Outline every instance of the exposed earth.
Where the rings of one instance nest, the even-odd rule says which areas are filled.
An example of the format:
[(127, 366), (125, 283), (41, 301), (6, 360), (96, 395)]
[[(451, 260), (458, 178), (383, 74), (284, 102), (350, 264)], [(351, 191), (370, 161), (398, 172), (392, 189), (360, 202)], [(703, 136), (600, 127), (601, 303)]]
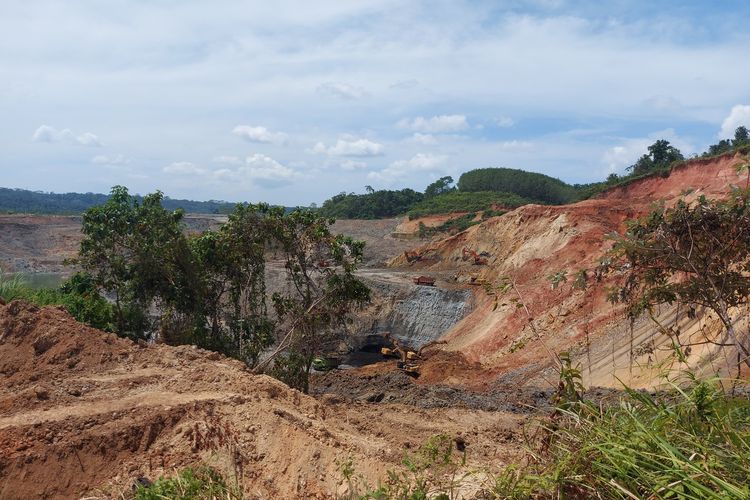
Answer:
[[(251, 375), (242, 363), (189, 346), (142, 345), (80, 325), (65, 312), (51, 307), (40, 310), (16, 301), (0, 309), (0, 498), (116, 498), (139, 480), (151, 480), (185, 466), (208, 462), (239, 482), (249, 498), (329, 498), (346, 491), (341, 466), (351, 458), (358, 472), (374, 486), (390, 468), (397, 467), (405, 452), (413, 451), (433, 435), (444, 434), (467, 443), (467, 469), (496, 470), (520, 455), (523, 413), (422, 403), (444, 397), (440, 388), (420, 392), (420, 401), (380, 402), (349, 400), (333, 395), (316, 398), (302, 394), (267, 376)], [(383, 384), (382, 392), (401, 393), (413, 383), (401, 380), (395, 386)], [(404, 375), (393, 373), (395, 380)]]
[[(591, 280), (584, 292), (570, 284), (576, 271), (594, 268), (611, 244), (607, 234), (624, 229), (625, 221), (647, 213), (656, 201), (670, 205), (680, 198), (727, 196), (731, 185), (744, 181), (734, 169), (738, 158), (728, 155), (713, 159), (692, 161), (674, 170), (668, 178), (652, 177), (602, 194), (597, 198), (566, 206), (528, 205), (484, 221), (457, 234), (418, 239), (419, 220), (339, 221), (333, 229), (367, 241), (364, 269), (358, 274), (374, 289), (374, 302), (357, 316), (335, 353), (347, 368), (313, 375), (311, 396), (299, 393), (270, 378), (251, 374), (243, 364), (193, 347), (138, 344), (81, 325), (59, 308), (40, 309), (17, 302), (0, 306), (0, 498), (115, 498), (130, 491), (135, 481), (149, 481), (189, 465), (208, 463), (239, 483), (248, 498), (332, 498), (347, 493), (341, 467), (351, 458), (358, 473), (373, 486), (430, 437), (441, 433), (466, 444), (466, 470), (479, 470), (461, 493), (471, 499), (493, 472), (523, 455), (523, 431), (535, 418), (548, 414), (556, 381), (554, 353), (570, 351), (581, 368), (592, 398), (603, 401), (614, 398), (624, 382), (635, 388), (657, 389), (665, 369), (736, 375), (731, 349), (720, 350), (709, 344), (693, 349), (684, 362), (668, 364), (671, 339), (646, 319), (631, 324), (606, 298), (609, 280)], [(78, 217), (0, 216), (0, 267), (5, 271), (65, 272), (63, 260), (74, 255), (81, 237)], [(692, 318), (676, 307), (664, 307), (656, 313), (663, 326), (679, 328), (682, 336), (719, 338), (721, 329), (714, 317), (702, 310)], [(411, 378), (377, 355), (387, 333), (415, 350), (426, 345), (418, 378)], [(221, 217), (189, 217), (188, 230), (199, 231), (218, 225)], [(487, 293), (503, 279), (513, 283), (512, 291), (497, 295)], [(748, 332), (747, 311), (733, 311), (740, 331)], [(435, 279), (435, 287), (414, 285), (411, 278), (422, 275)], [(549, 276), (564, 271), (570, 279), (554, 289)], [(420, 219), (427, 227), (443, 224), (446, 215)], [(479, 263), (470, 254), (482, 255)]]

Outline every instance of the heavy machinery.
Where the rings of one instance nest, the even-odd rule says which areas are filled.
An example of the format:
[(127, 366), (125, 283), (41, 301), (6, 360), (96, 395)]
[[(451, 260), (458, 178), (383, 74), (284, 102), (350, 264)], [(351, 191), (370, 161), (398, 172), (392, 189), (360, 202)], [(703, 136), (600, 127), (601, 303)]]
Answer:
[(478, 254), (474, 251), (464, 247), (462, 250), (462, 259), (465, 261), (472, 259), (474, 265), (487, 265), (488, 261), (486, 257), (490, 255), (483, 251), (482, 254)]
[(404, 254), (406, 259), (408, 263), (418, 262), (422, 260), (422, 254), (415, 251), (405, 251)]
[(391, 348), (385, 347), (381, 348), (381, 354), (385, 357), (392, 357), (399, 358), (397, 365), (398, 368), (411, 376), (418, 377), (419, 375), (419, 364), (413, 362), (419, 359), (419, 354), (404, 347), (400, 343), (397, 339), (391, 338), (390, 333), (384, 333), (384, 339), (388, 341), (395, 347)]
[(435, 278), (434, 278), (427, 276), (420, 276), (416, 277), (413, 277), (412, 280), (416, 285), (430, 286), (434, 286), (435, 282)]

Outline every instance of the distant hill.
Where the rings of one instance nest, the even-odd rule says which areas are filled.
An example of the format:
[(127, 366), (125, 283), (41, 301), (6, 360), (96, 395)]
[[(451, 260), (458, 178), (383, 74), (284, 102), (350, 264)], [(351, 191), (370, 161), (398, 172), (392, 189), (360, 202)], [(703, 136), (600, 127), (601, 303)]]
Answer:
[[(90, 207), (104, 203), (108, 200), (109, 195), (93, 193), (50, 193), (20, 189), (0, 188), (0, 213), (58, 214), (62, 215), (81, 214)], [(235, 204), (223, 201), (199, 201), (165, 198), (162, 205), (169, 210), (182, 209), (189, 213), (204, 213), (219, 214), (231, 212)]]
[(429, 186), (424, 194), (411, 189), (370, 191), (366, 194), (340, 193), (325, 201), (319, 211), (324, 215), (338, 218), (359, 219), (374, 219), (409, 214), (411, 218), (438, 213), (473, 212), (490, 209), (494, 206), (499, 206), (511, 208), (530, 203), (545, 204), (567, 204), (581, 199), (584, 194), (582, 188), (587, 188), (592, 191), (599, 189), (599, 185), (573, 186), (558, 179), (545, 175), (522, 170), (503, 168), (485, 168), (472, 170), (461, 175), (456, 187), (450, 187), (453, 178), (444, 177), (451, 180), (441, 187), (441, 193), (431, 196)]
[(505, 193), (511, 193), (526, 199), (548, 204), (566, 204), (579, 200), (579, 194), (576, 188), (558, 179), (543, 174), (508, 168), (482, 168), (469, 171), (461, 175), (458, 182), (458, 190), (462, 192), (476, 192), (491, 191)]

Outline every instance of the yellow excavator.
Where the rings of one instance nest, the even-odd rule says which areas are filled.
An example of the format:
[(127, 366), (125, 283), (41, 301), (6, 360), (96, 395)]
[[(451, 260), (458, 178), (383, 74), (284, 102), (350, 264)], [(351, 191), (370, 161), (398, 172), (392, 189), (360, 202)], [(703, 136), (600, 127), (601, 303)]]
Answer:
[(393, 348), (383, 347), (381, 349), (381, 353), (384, 357), (399, 358), (398, 368), (408, 374), (415, 377), (419, 377), (419, 364), (413, 362), (419, 359), (419, 354), (402, 346), (398, 340), (390, 336), (390, 333), (385, 333), (384, 338), (394, 346)]

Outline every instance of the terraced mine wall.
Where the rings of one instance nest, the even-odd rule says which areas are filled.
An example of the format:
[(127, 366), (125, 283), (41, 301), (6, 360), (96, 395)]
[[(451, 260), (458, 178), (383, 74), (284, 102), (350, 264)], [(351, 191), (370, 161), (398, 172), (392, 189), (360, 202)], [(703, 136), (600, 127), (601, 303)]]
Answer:
[(387, 332), (401, 343), (413, 349), (418, 349), (426, 344), (437, 340), (473, 309), (473, 298), (471, 290), (443, 288), (438, 281), (438, 286), (418, 286), (409, 282), (408, 278), (398, 279), (384, 279), (379, 275), (365, 276), (363, 279), (373, 291), (373, 304), (355, 324), (354, 337), (357, 348), (383, 344), (383, 334)]

